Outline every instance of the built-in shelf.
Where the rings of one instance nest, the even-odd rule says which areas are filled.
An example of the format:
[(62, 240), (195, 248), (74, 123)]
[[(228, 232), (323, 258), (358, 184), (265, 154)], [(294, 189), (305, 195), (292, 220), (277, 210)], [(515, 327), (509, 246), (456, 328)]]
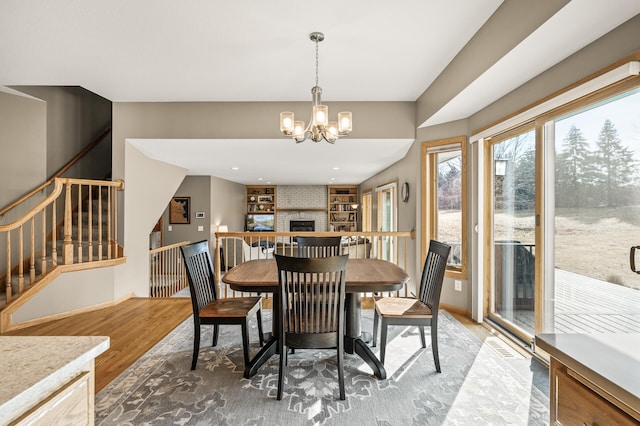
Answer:
[(357, 228), (358, 185), (330, 185), (328, 188), (328, 221), (330, 230), (339, 231), (355, 231)]

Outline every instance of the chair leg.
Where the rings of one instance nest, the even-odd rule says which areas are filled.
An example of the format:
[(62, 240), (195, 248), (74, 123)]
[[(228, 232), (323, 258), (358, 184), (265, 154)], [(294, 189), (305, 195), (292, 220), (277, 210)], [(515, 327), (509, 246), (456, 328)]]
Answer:
[(194, 331), (194, 337), (193, 352), (192, 359), (191, 370), (195, 370), (197, 362), (199, 350), (200, 342), (200, 326), (199, 324), (195, 324)]
[(418, 328), (420, 335), (422, 346), (424, 348), (426, 348), (426, 343), (424, 326), (418, 326)]
[(286, 352), (287, 350), (282, 339), (282, 337), (278, 343), (280, 352), (279, 364), (278, 381), (277, 400), (281, 400), (283, 393), (283, 387), (284, 377), (286, 365), (285, 361), (286, 359)]
[(213, 332), (212, 347), (213, 347), (217, 346), (219, 333), (219, 326), (218, 324), (214, 324)]
[(383, 318), (382, 320), (381, 329), (380, 350), (380, 360), (382, 364), (384, 364), (386, 348), (388, 327), (387, 320)]
[(379, 317), (378, 312), (377, 312), (374, 307), (374, 318), (373, 327), (372, 346), (376, 348), (377, 341), (377, 337), (378, 327)]
[(242, 339), (244, 359), (244, 365), (246, 366), (248, 365), (250, 361), (249, 354), (249, 344), (248, 327), (248, 323), (249, 319), (245, 317), (245, 321), (241, 324), (242, 334)]
[(439, 358), (437, 338), (437, 322), (436, 322), (432, 320), (431, 327), (431, 334), (432, 348), (435, 366), (438, 373), (441, 373), (440, 363)]
[(337, 362), (339, 385), (339, 390), (340, 400), (346, 400), (345, 394), (344, 371), (344, 339), (338, 339), (339, 341), (337, 347)]
[(264, 336), (263, 331), (262, 320), (261, 309), (259, 309), (256, 314), (258, 330), (259, 334), (259, 342), (261, 347), (265, 346), (264, 345)]

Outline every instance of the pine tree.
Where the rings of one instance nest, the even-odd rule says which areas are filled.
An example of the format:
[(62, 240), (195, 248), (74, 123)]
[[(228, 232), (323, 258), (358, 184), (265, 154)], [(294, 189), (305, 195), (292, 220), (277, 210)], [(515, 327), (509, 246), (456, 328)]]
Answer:
[(581, 200), (585, 200), (590, 178), (593, 174), (593, 168), (591, 164), (591, 155), (587, 140), (576, 126), (572, 125), (566, 137), (563, 139), (562, 150), (556, 157), (556, 206), (561, 207), (580, 207)]
[(607, 206), (612, 207), (625, 203), (625, 187), (633, 183), (634, 175), (636, 164), (633, 158), (633, 152), (623, 145), (618, 135), (617, 129), (608, 118), (604, 123), (599, 135), (596, 143), (597, 147), (595, 154), (594, 163), (599, 171), (596, 175), (595, 181), (604, 197)]

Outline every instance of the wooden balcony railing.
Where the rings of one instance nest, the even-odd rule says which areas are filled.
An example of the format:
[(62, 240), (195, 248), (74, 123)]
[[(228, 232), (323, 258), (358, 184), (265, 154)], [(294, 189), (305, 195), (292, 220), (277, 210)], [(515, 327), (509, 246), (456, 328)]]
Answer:
[(149, 251), (150, 261), (150, 297), (170, 297), (188, 287), (188, 280), (180, 247), (190, 243), (188, 241), (183, 242), (153, 249)]
[[(214, 258), (216, 279), (221, 297), (238, 297), (246, 294), (233, 291), (220, 280), (223, 274), (237, 264), (250, 260), (270, 258), (276, 253), (293, 256), (297, 254), (297, 246), (292, 241), (295, 236), (343, 236), (342, 252), (353, 258), (376, 258), (390, 261), (406, 270), (408, 265), (407, 257), (411, 240), (415, 238), (413, 230), (408, 232), (263, 232), (216, 232), (215, 237), (215, 245), (217, 254)], [(402, 289), (391, 293), (396, 296), (409, 296), (411, 292), (409, 286), (405, 285)], [(365, 297), (374, 296), (366, 293)], [(262, 295), (268, 297), (271, 295)]]
[(123, 189), (123, 182), (62, 178), (54, 178), (52, 191), (36, 205), (19, 218), (8, 224), (0, 225), (0, 272), (3, 268), (5, 304), (10, 303), (59, 265), (71, 265), (108, 260), (123, 257), (117, 241), (117, 191)]

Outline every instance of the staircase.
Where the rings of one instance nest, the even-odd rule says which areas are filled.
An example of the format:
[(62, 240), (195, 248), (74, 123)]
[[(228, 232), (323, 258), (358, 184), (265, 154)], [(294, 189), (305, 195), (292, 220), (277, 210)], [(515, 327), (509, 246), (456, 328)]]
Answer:
[(0, 271), (3, 271), (0, 298), (0, 333), (11, 329), (11, 314), (24, 303), (61, 273), (78, 270), (119, 264), (124, 262), (122, 250), (117, 241), (117, 191), (124, 189), (122, 182), (61, 178), (55, 178), (48, 194), (38, 204), (12, 223), (0, 226)]

